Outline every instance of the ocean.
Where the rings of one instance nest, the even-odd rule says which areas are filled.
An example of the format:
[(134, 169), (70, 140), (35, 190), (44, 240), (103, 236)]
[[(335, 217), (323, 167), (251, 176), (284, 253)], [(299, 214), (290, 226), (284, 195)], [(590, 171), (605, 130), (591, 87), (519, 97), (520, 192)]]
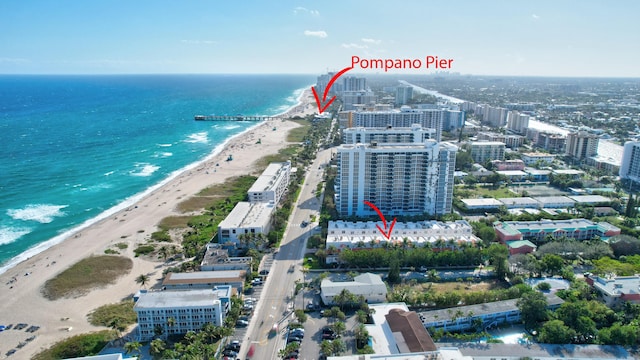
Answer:
[(91, 76), (0, 76), (0, 206), (0, 274), (16, 263), (64, 239), (72, 232), (102, 219), (131, 204), (148, 192), (166, 182), (182, 170), (194, 166), (220, 147), (230, 138), (256, 125), (256, 123), (239, 121), (220, 122), (194, 121), (194, 115), (276, 115), (297, 104), (300, 93), (316, 81), (312, 75), (125, 75)]

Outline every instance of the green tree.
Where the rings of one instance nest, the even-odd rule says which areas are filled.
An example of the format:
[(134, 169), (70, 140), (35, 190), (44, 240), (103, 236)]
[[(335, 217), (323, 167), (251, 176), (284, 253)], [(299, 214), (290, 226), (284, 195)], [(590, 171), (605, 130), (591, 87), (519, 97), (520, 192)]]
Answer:
[(572, 339), (576, 336), (576, 332), (572, 329), (567, 326), (560, 320), (550, 320), (545, 323), (540, 329), (540, 333), (538, 339), (541, 343), (558, 344), (565, 344), (570, 343)]
[(340, 321), (337, 321), (331, 325), (331, 329), (339, 336), (343, 334), (346, 329), (346, 326), (344, 322)]
[(491, 245), (486, 251), (488, 258), (489, 263), (494, 266), (494, 271), (496, 275), (499, 279), (504, 279), (507, 273), (508, 267), (507, 261), (508, 255), (508, 250), (505, 246), (496, 243)]
[(345, 352), (347, 350), (345, 342), (342, 339), (338, 338), (331, 342), (332, 346), (332, 351), (334, 355), (340, 355)]
[(398, 259), (394, 257), (391, 261), (389, 268), (389, 270), (387, 280), (390, 284), (396, 284), (400, 283), (401, 279), (400, 274), (400, 263)]
[(333, 346), (331, 341), (327, 340), (323, 340), (320, 345), (320, 349), (322, 353), (329, 356), (333, 355)]
[(124, 349), (127, 354), (131, 354), (135, 352), (140, 353), (140, 349), (142, 346), (143, 345), (139, 342), (135, 341), (131, 342), (128, 342), (124, 344)]
[(296, 309), (294, 312), (296, 317), (301, 324), (305, 323), (306, 322), (308, 317), (307, 314), (305, 314), (304, 310), (300, 309)]
[(136, 283), (140, 284), (141, 287), (145, 287), (147, 283), (148, 283), (150, 279), (148, 275), (144, 274), (142, 274), (135, 278)]
[(559, 256), (554, 254), (545, 254), (542, 258), (543, 265), (546, 272), (553, 276), (559, 274), (562, 270), (564, 263), (563, 259)]
[(547, 308), (548, 304), (546, 298), (542, 293), (535, 291), (526, 293), (518, 300), (517, 305), (521, 312), (521, 317), (527, 329), (533, 329), (538, 327), (538, 323), (548, 320)]
[(149, 350), (151, 355), (155, 358), (156, 358), (160, 357), (165, 350), (166, 346), (165, 342), (161, 339), (155, 339), (150, 342), (150, 346)]

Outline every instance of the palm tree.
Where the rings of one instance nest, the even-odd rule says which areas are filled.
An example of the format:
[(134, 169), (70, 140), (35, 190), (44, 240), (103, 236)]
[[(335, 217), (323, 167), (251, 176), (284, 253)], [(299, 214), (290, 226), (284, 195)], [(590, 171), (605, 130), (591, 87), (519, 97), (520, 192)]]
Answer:
[(124, 344), (124, 349), (127, 354), (132, 354), (130, 353), (136, 352), (140, 354), (140, 349), (142, 346), (142, 344), (141, 343), (137, 341), (132, 341), (134, 342), (128, 342)]
[(166, 261), (167, 258), (169, 253), (169, 248), (168, 250), (167, 246), (162, 246), (159, 250), (158, 252), (159, 254), (163, 259), (163, 261)]
[(166, 347), (165, 346), (165, 342), (161, 339), (155, 339), (150, 342), (150, 354), (154, 356), (154, 358), (157, 357), (162, 354)]
[(147, 284), (150, 279), (148, 275), (144, 274), (142, 274), (135, 278), (136, 283), (139, 283), (143, 288)]

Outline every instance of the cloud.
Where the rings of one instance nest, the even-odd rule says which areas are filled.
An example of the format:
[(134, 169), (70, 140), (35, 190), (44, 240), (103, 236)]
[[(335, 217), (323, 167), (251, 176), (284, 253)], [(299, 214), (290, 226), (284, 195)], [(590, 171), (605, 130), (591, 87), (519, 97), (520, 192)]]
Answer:
[(362, 38), (361, 41), (366, 43), (373, 44), (380, 44), (381, 42), (381, 40), (369, 38)]
[(196, 40), (188, 39), (184, 39), (180, 41), (182, 42), (180, 43), (193, 44), (201, 44), (210, 45), (215, 44), (218, 42), (211, 40)]
[(369, 47), (366, 45), (361, 45), (353, 43), (345, 44), (344, 42), (341, 46), (344, 48), (349, 48), (362, 49), (366, 49)]
[(537, 15), (536, 14), (532, 14), (531, 17), (535, 20), (539, 19), (540, 17)]
[(304, 33), (305, 36), (315, 37), (322, 38), (326, 38), (328, 35), (325, 31), (321, 30), (317, 31), (305, 30)]
[(312, 16), (319, 16), (320, 14), (318, 10), (312, 10), (302, 7), (296, 7), (293, 11), (295, 15), (306, 13), (304, 14), (309, 14)]

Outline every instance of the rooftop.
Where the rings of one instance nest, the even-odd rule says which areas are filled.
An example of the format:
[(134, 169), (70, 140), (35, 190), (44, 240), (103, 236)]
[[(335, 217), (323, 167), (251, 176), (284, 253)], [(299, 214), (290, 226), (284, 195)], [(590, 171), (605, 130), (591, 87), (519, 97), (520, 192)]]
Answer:
[(570, 198), (578, 203), (585, 203), (589, 204), (600, 203), (607, 203), (612, 202), (610, 198), (599, 195), (576, 195), (572, 196), (568, 196)]
[(640, 294), (640, 274), (635, 276), (629, 276), (610, 278), (595, 277), (593, 286), (601, 291), (606, 293), (610, 296), (615, 296), (623, 294)]
[(214, 305), (214, 303), (220, 301), (216, 291), (212, 289), (205, 289), (203, 290), (166, 291), (158, 291), (141, 293), (139, 298), (134, 307), (135, 308), (161, 308), (184, 307), (205, 307)]
[[(433, 351), (437, 350), (436, 346), (421, 321), (417, 313), (413, 311), (407, 311), (400, 309), (392, 309), (385, 317), (388, 324), (393, 334), (400, 352), (406, 353), (407, 352), (415, 353), (416, 352)], [(400, 334), (400, 336), (395, 335)]]
[(518, 198), (499, 198), (498, 200), (505, 205), (532, 205), (537, 206), (539, 203), (534, 199), (530, 197), (520, 197)]
[(163, 285), (196, 284), (195, 283), (204, 284), (214, 282), (218, 282), (243, 281), (246, 275), (246, 270), (225, 270), (223, 271), (203, 271), (179, 273), (168, 273), (163, 282)]
[(219, 228), (243, 228), (260, 227), (269, 222), (271, 214), (274, 209), (274, 205), (267, 203), (260, 203), (238, 202), (229, 215), (219, 224)]
[(268, 190), (272, 188), (280, 174), (286, 171), (291, 168), (291, 162), (281, 162), (279, 163), (270, 163), (260, 176), (256, 180), (248, 191), (249, 192), (259, 192)]
[(461, 199), (462, 202), (468, 207), (494, 206), (498, 207), (503, 205), (501, 202), (493, 198), (480, 198), (478, 199)]
[(325, 296), (330, 297), (334, 296), (340, 293), (343, 289), (347, 289), (354, 293), (360, 294), (362, 292), (357, 292), (356, 289), (384, 289), (385, 294), (387, 290), (386, 285), (378, 274), (365, 273), (355, 277), (353, 281), (339, 282), (334, 282), (329, 279), (324, 279), (321, 284), (322, 292)]
[(463, 355), (470, 356), (475, 360), (481, 360), (494, 358), (507, 359), (509, 360), (527, 358), (544, 360), (551, 359), (555, 360), (566, 359), (578, 360), (587, 359), (606, 359), (631, 360), (635, 358), (626, 350), (621, 346), (593, 345), (578, 345), (528, 344), (497, 344), (489, 343), (479, 346), (475, 343), (464, 343), (441, 343), (441, 348), (445, 346), (455, 346), (461, 351)]
[(228, 250), (220, 248), (218, 244), (208, 244), (206, 251), (202, 261), (201, 266), (209, 266), (219, 264), (238, 264), (240, 263), (251, 264), (252, 260), (252, 257), (228, 257)]

